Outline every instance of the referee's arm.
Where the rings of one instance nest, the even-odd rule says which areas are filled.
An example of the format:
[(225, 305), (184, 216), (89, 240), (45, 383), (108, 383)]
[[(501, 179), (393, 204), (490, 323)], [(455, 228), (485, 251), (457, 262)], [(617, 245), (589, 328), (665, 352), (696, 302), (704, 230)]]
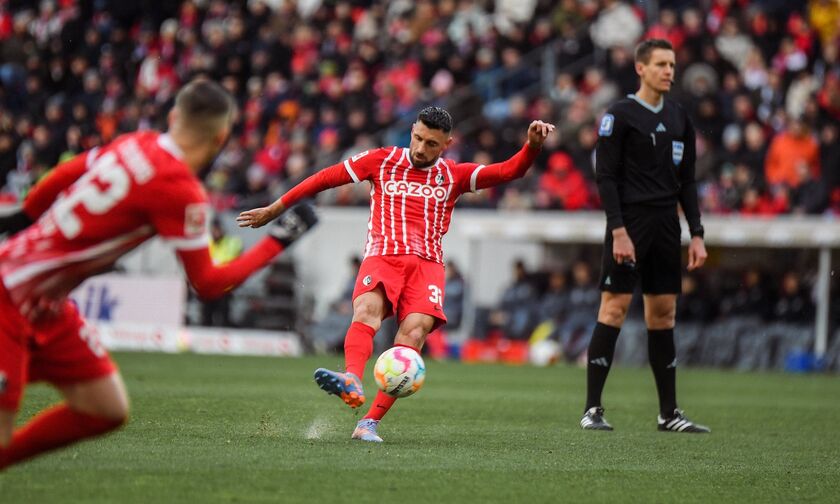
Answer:
[(686, 218), (691, 236), (703, 238), (704, 231), (702, 226), (699, 206), (695, 176), (696, 146), (695, 143), (695, 132), (692, 124), (690, 120), (686, 119), (685, 151), (684, 164), (680, 170), (680, 188), (678, 198)]
[(606, 213), (607, 221), (607, 230), (611, 232), (624, 226), (621, 210), (621, 204), (619, 192), (619, 180), (621, 172), (622, 141), (626, 125), (618, 118), (609, 112), (603, 117), (599, 130), (599, 136), (595, 151), (595, 162), (596, 180), (603, 207)]

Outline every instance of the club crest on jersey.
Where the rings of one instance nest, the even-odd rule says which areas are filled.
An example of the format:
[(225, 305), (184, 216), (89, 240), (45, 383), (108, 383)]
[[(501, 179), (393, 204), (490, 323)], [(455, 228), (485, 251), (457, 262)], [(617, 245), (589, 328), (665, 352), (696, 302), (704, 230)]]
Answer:
[(614, 120), (614, 116), (611, 114), (605, 114), (602, 119), (599, 129), (599, 136), (606, 137), (610, 136), (613, 132)]
[(684, 150), (684, 143), (680, 141), (672, 141), (672, 159), (675, 165), (679, 165), (683, 158)]
[(437, 174), (435, 178), (435, 182), (438, 186), (439, 185), (443, 184), (444, 180), (444, 177), (442, 173), (441, 174)]
[(368, 286), (372, 283), (372, 279), (371, 275), (368, 275), (364, 277), (362, 282), (364, 286)]
[(384, 183), (384, 190), (385, 194), (393, 196), (411, 196), (422, 197), (428, 199), (434, 199), (440, 201), (445, 201), (447, 197), (447, 190), (441, 186), (436, 187), (416, 182), (399, 181), (391, 180)]

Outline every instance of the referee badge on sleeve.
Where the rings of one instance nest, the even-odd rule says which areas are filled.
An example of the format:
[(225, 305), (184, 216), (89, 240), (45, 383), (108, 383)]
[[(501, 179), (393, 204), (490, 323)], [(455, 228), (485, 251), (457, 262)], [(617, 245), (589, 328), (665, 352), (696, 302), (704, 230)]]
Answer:
[(672, 141), (672, 159), (675, 165), (679, 165), (683, 158), (684, 150), (684, 143), (681, 141)]
[(611, 114), (605, 114), (602, 119), (599, 129), (599, 136), (606, 137), (610, 136), (613, 132), (614, 120), (614, 116)]

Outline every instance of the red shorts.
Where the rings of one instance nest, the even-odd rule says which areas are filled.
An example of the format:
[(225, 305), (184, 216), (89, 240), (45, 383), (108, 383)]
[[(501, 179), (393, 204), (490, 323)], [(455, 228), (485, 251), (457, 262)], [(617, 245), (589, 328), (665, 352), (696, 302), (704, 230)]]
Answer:
[(26, 383), (45, 381), (58, 385), (90, 380), (109, 375), (116, 371), (116, 367), (106, 351), (99, 343), (95, 330), (86, 324), (73, 303), (68, 300), (58, 315), (44, 322), (31, 323), (21, 315), (17, 307), (12, 304), (4, 288), (0, 284), (0, 408), (17, 411)]
[(365, 258), (362, 263), (357, 277), (353, 295), (353, 301), (361, 294), (372, 291), (381, 285), (389, 302), (385, 318), (396, 314), (399, 323), (410, 313), (420, 313), (429, 315), (435, 318), (433, 330), (446, 323), (447, 319), (443, 311), (443, 304), (445, 280), (444, 265), (413, 255), (392, 255), (390, 256), (373, 256)]

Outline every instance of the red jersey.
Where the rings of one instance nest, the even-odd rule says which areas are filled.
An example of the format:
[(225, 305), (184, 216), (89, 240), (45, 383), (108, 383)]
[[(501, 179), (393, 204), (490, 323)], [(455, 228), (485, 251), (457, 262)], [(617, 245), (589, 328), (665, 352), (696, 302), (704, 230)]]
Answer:
[(157, 233), (181, 251), (207, 248), (208, 236), (206, 225), (209, 210), (207, 196), (199, 181), (181, 159), (180, 150), (168, 135), (150, 131), (123, 136), (104, 148), (86, 153), (82, 159), (87, 167), (80, 176), (33, 225), (0, 245), (0, 277), (13, 302), (26, 314), (61, 300), (86, 278), (111, 268), (117, 259)]
[(443, 264), (442, 239), (448, 230), (455, 203), (462, 194), (475, 191), (521, 177), (531, 164), (538, 151), (524, 146), (517, 154), (505, 162), (485, 166), (474, 163), (457, 163), (450, 159), (439, 158), (431, 167), (419, 168), (412, 166), (408, 148), (390, 147), (362, 152), (338, 164), (327, 168), (306, 179), (280, 198), (285, 207), (289, 207), (302, 198), (310, 197), (324, 189), (349, 183), (367, 181), (371, 184), (370, 216), (364, 257), (411, 254)]

